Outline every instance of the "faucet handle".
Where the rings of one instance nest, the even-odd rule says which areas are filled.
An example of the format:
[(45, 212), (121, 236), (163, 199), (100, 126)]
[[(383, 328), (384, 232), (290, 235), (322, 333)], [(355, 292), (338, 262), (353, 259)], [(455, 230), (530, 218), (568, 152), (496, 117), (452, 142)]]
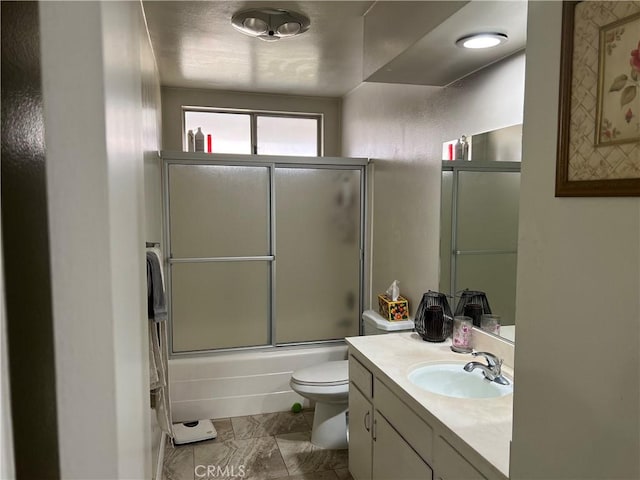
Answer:
[(504, 360), (499, 358), (493, 354), (488, 352), (473, 352), (472, 355), (475, 356), (481, 356), (485, 358), (489, 367), (493, 369), (495, 368), (499, 374), (503, 361)]

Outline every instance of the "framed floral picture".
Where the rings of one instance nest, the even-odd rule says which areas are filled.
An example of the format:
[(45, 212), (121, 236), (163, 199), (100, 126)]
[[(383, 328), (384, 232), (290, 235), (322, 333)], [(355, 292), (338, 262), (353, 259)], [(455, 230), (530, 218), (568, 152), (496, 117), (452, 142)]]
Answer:
[(632, 1), (563, 1), (558, 133), (555, 196), (640, 196), (640, 3)]
[(598, 90), (597, 119), (595, 145), (606, 145), (614, 143), (640, 142), (640, 13), (600, 27), (599, 43)]

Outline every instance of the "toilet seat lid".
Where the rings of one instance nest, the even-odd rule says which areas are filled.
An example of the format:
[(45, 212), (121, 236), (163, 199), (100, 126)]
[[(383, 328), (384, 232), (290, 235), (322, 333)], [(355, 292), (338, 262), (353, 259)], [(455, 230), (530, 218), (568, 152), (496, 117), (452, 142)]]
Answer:
[(340, 385), (348, 383), (348, 360), (331, 361), (298, 370), (292, 373), (292, 380), (298, 384), (311, 385)]

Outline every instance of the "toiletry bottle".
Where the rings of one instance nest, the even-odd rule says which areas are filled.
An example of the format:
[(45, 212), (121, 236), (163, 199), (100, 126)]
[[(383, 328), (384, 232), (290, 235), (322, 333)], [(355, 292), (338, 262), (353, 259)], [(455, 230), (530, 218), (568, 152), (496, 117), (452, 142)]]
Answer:
[(187, 136), (187, 151), (190, 152), (194, 152), (195, 150), (195, 139), (194, 135), (193, 130), (189, 130)]
[(461, 139), (458, 139), (455, 145), (455, 160), (463, 160), (463, 145), (461, 141)]
[(470, 160), (469, 155), (469, 143), (466, 136), (464, 134), (461, 138), (462, 148), (462, 160), (466, 161)]
[(212, 153), (212, 136), (213, 135), (209, 134), (207, 136), (207, 151), (208, 153)]
[(204, 135), (202, 131), (201, 132), (201, 127), (198, 127), (197, 131), (195, 134), (195, 152), (204, 152)]

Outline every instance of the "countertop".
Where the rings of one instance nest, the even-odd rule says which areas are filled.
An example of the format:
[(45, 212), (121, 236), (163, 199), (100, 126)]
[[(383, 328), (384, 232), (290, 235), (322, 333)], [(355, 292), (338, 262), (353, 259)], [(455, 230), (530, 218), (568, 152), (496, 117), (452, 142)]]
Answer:
[[(390, 387), (395, 386), (394, 392), (408, 404), (416, 407), (416, 403), (437, 419), (463, 442), (508, 479), (509, 473), (510, 444), (512, 432), (512, 415), (513, 395), (484, 399), (465, 399), (448, 397), (425, 391), (412, 384), (408, 379), (408, 373), (414, 368), (422, 364), (441, 361), (447, 361), (465, 363), (474, 359), (470, 354), (457, 354), (450, 350), (450, 340), (442, 343), (427, 343), (415, 332), (392, 333), (393, 334), (350, 337), (346, 339), (351, 349), (355, 349), (356, 356), (368, 361), (373, 372)], [(502, 368), (507, 377), (513, 378), (513, 372), (507, 367)]]

